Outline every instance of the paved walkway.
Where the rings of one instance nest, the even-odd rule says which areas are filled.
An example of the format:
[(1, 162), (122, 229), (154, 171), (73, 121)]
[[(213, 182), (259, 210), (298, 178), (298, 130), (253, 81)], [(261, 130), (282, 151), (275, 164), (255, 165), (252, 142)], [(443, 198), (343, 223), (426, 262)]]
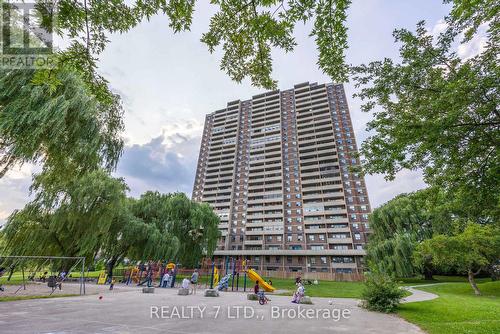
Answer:
[[(439, 296), (435, 294), (428, 292), (416, 289), (415, 288), (426, 286), (436, 285), (434, 284), (428, 284), (424, 285), (420, 285), (403, 287), (403, 288), (413, 294), (402, 299), (402, 303), (417, 302), (432, 300), (438, 298)], [(439, 284), (441, 283), (436, 283)]]
[(136, 288), (129, 291), (103, 294), (102, 300), (96, 295), (55, 299), (42, 299), (0, 303), (0, 326), (2, 334), (15, 333), (177, 333), (257, 334), (270, 333), (368, 333), (387, 334), (392, 333), (419, 334), (424, 333), (417, 327), (396, 316), (370, 312), (358, 307), (356, 299), (341, 299), (313, 298), (314, 305), (298, 305), (290, 303), (290, 296), (271, 296), (272, 300), (269, 304), (261, 306), (257, 302), (247, 301), (245, 293), (227, 292), (216, 298), (203, 297), (200, 290), (196, 296), (177, 296), (177, 289), (156, 289), (155, 294), (143, 294)]

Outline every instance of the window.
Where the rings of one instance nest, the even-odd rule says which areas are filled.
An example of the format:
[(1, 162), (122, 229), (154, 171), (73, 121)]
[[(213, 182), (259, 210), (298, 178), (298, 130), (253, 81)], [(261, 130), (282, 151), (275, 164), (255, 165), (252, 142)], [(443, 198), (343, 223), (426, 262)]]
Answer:
[(359, 233), (355, 233), (355, 240), (361, 240), (361, 235)]

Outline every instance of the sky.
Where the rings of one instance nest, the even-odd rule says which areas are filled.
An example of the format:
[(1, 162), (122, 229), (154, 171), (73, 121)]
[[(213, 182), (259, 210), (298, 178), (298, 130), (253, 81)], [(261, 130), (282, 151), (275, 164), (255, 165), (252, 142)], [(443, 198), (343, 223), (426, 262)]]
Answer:
[[(253, 87), (248, 80), (238, 83), (232, 81), (220, 68), (221, 51), (210, 54), (206, 46), (200, 42), (201, 35), (207, 31), (210, 17), (216, 11), (207, 1), (197, 1), (191, 31), (174, 34), (168, 26), (168, 17), (156, 15), (125, 34), (109, 36), (111, 41), (104, 53), (100, 56), (99, 71), (109, 80), (111, 88), (123, 98), (125, 129), (124, 135), (126, 143), (124, 152), (114, 175), (124, 178), (130, 189), (130, 196), (138, 196), (149, 189), (164, 192), (181, 191), (191, 195), (205, 114), (225, 107), (228, 101), (248, 99), (253, 95), (263, 92), (261, 88)], [(394, 43), (392, 32), (395, 28), (414, 29), (418, 21), (425, 20), (431, 33), (439, 32), (443, 27), (442, 19), (449, 11), (449, 7), (435, 0), (358, 0), (353, 2), (348, 14), (349, 42), (346, 59), (349, 64), (359, 64), (386, 58), (398, 59), (398, 45)], [(295, 34), (298, 45), (294, 52), (286, 54), (279, 50), (273, 52), (274, 67), (273, 78), (277, 80), (279, 89), (290, 89), (295, 84), (308, 81), (322, 83), (331, 81), (316, 65), (317, 53), (313, 38), (307, 37), (312, 26), (300, 24), (296, 27)], [(0, 225), (13, 210), (22, 208), (29, 199), (28, 191), (34, 166), (24, 165), (13, 170), (0, 180)], [(425, 187), (421, 171), (401, 171), (394, 181), (387, 182), (382, 175), (368, 175), (366, 179), (369, 197), (373, 207), (377, 207), (400, 193), (410, 192)], [(360, 111), (360, 101), (351, 95), (356, 91), (352, 84), (346, 84), (345, 88), (358, 145), (370, 135), (365, 129), (371, 115)], [(480, 40), (473, 45), (460, 51), (465, 55), (479, 46)]]

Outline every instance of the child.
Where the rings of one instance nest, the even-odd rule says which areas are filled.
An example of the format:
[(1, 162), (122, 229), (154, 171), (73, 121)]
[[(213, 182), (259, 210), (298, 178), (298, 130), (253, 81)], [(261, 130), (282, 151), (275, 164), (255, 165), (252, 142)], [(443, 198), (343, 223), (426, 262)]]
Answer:
[(116, 281), (116, 280), (114, 277), (111, 279), (110, 288), (108, 289), (112, 290), (114, 289), (114, 285)]
[(183, 289), (189, 289), (190, 281), (189, 279), (185, 277), (182, 282), (181, 287)]
[(254, 287), (254, 291), (255, 295), (258, 295), (259, 293), (259, 283), (257, 280), (256, 283)]
[(254, 293), (259, 297), (257, 298), (262, 299), (266, 298), (268, 300), (270, 300), (265, 297), (265, 295), (263, 290), (260, 290), (259, 286), (259, 282), (257, 281), (255, 286), (254, 287)]
[(162, 286), (160, 287), (165, 288), (166, 288), (169, 282), (170, 278), (169, 270), (168, 272), (167, 270), (163, 276)]
[(305, 290), (304, 286), (300, 283), (298, 283), (298, 287), (296, 292), (295, 292), (293, 296), (292, 303), (296, 303), (299, 304), (301, 299), (304, 295), (305, 294)]
[(191, 280), (192, 294), (196, 294), (198, 278), (199, 278), (199, 274), (197, 269), (196, 268), (191, 276)]

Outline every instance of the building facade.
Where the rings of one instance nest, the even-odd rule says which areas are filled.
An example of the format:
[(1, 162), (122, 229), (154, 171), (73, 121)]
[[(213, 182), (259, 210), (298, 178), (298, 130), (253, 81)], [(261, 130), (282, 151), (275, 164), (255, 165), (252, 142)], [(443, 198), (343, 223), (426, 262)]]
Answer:
[(193, 193), (193, 200), (209, 203), (220, 218), (221, 236), (215, 258), (247, 259), (251, 266), (263, 270), (342, 273), (354, 273), (362, 270), (366, 243), (369, 232), (368, 217), (370, 207), (364, 178), (351, 168), (359, 164), (356, 142), (343, 86), (334, 84), (301, 83), (288, 90), (268, 92), (254, 96), (249, 100), (229, 102), (225, 108), (206, 115)]

